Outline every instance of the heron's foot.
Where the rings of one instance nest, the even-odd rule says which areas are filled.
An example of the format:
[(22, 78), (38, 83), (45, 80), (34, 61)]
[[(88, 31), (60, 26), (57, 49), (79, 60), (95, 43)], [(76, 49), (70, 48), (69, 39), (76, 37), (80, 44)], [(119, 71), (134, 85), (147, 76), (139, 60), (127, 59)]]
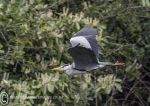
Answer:
[(117, 62), (112, 65), (114, 66), (121, 66), (125, 64), (125, 63), (117, 61)]

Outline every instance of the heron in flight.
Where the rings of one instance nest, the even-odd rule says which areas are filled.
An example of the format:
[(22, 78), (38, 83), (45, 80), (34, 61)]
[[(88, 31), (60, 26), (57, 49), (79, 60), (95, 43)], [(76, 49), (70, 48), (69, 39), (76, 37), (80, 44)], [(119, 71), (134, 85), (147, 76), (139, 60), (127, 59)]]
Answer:
[(102, 68), (106, 66), (110, 66), (123, 65), (123, 63), (118, 63), (120, 62), (114, 63), (116, 64), (109, 62), (100, 62), (99, 60), (99, 56), (101, 52), (99, 51), (99, 47), (96, 40), (97, 30), (91, 27), (84, 27), (78, 32), (74, 34), (70, 40), (71, 45), (72, 47), (68, 49), (68, 52), (73, 59), (73, 63), (62, 66), (58, 68), (54, 68), (53, 70), (57, 70), (62, 71), (64, 70), (68, 75), (80, 74), (84, 73), (91, 72), (98, 68)]

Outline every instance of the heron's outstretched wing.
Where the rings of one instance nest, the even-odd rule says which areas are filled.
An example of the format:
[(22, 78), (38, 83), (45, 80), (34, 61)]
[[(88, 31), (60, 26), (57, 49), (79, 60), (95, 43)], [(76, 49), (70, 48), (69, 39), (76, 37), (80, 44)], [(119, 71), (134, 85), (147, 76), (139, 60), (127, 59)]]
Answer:
[(85, 27), (83, 28), (79, 31), (73, 35), (73, 37), (78, 36), (87, 36), (91, 35), (96, 36), (97, 34), (97, 30), (91, 27)]
[(91, 48), (94, 52), (97, 57), (99, 57), (99, 49), (98, 51), (99, 47), (96, 40), (97, 30), (91, 27), (85, 27), (83, 28), (78, 32), (73, 35), (73, 37), (77, 37), (82, 36), (88, 41), (91, 47)]
[(84, 71), (85, 70), (86, 71), (95, 67), (98, 65), (99, 65), (97, 57), (92, 50), (88, 49), (84, 47), (76, 46), (77, 47), (70, 48), (69, 47), (68, 52), (72, 57), (73, 59), (75, 64), (75, 68), (82, 71), (83, 70)]

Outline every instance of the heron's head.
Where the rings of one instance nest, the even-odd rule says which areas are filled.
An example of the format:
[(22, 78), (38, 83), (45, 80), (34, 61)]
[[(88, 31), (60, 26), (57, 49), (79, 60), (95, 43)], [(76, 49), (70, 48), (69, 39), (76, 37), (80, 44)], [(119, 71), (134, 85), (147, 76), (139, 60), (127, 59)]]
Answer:
[(73, 71), (73, 69), (72, 65), (68, 64), (70, 65), (66, 65), (65, 64), (64, 69), (66, 73), (66, 74), (71, 75)]

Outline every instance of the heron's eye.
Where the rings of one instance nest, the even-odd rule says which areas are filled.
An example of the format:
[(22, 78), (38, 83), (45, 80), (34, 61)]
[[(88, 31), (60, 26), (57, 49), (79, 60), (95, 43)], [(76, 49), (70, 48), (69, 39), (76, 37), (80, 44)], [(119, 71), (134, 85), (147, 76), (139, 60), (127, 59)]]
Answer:
[(76, 47), (80, 46), (80, 44), (79, 42), (76, 46)]

